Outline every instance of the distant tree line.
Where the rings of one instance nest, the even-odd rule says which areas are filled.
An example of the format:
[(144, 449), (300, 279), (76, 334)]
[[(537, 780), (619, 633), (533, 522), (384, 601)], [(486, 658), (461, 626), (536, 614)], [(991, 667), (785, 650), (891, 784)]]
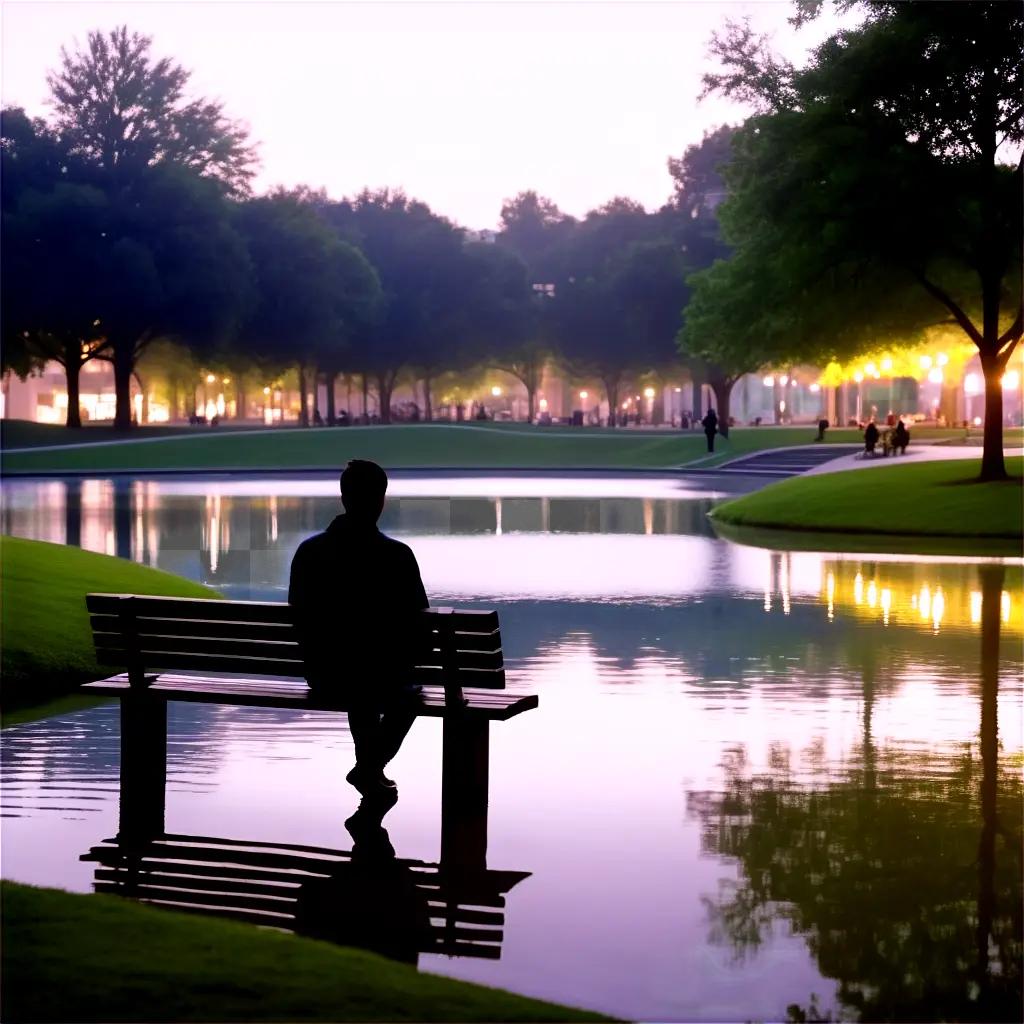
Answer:
[[(86, 362), (98, 358), (113, 363), (117, 428), (132, 424), (131, 389), (142, 356), (163, 340), (180, 342), (197, 361), (229, 366), (240, 380), (257, 368), (266, 377), (297, 369), (303, 423), (309, 423), (308, 393), (320, 380), (327, 382), (328, 419), (333, 420), (333, 383), (343, 374), (375, 392), (382, 422), (389, 422), (392, 394), (403, 375), (421, 382), (426, 419), (432, 417), (438, 378), (477, 366), (499, 367), (523, 381), (532, 420), (544, 365), (556, 360), (574, 374), (601, 379), (611, 409), (616, 409), (625, 380), (665, 373), (681, 364), (675, 339), (687, 294), (686, 275), (709, 262), (708, 225), (693, 213), (711, 200), (686, 192), (652, 214), (630, 199), (615, 199), (577, 221), (534, 192), (524, 192), (504, 204), (497, 241), (485, 243), (401, 192), (368, 190), (340, 201), (306, 188), (251, 194), (256, 155), (245, 132), (217, 103), (187, 96), (188, 72), (168, 59), (154, 57), (149, 39), (121, 27), (107, 34), (92, 32), (82, 50), (62, 53), (60, 69), (48, 76), (54, 116), (48, 121), (30, 118), (18, 107), (2, 111), (3, 368), (23, 374), (46, 360), (58, 360), (68, 376), (68, 426), (80, 426), (78, 375)], [(721, 148), (718, 134), (671, 165), (679, 182)], [(709, 166), (707, 188), (722, 188)]]
[[(840, 10), (860, 9), (862, 23), (826, 39), (800, 69), (776, 57), (746, 24), (731, 24), (710, 43), (719, 70), (705, 76), (705, 90), (749, 103), (756, 112), (738, 128), (720, 127), (668, 165), (675, 193), (655, 212), (619, 196), (577, 220), (532, 190), (505, 201), (496, 242), (487, 244), (400, 192), (370, 191), (339, 200), (305, 188), (252, 196), (255, 155), (244, 130), (214, 102), (187, 97), (188, 72), (151, 54), (151, 41), (124, 28), (91, 35), (49, 78), (54, 115), (48, 123), (5, 109), (2, 123), (3, 368), (23, 373), (42, 360), (58, 360), (68, 373), (68, 425), (77, 425), (77, 377), (84, 361), (107, 358), (114, 364), (119, 428), (131, 424), (130, 387), (140, 356), (161, 339), (179, 340), (198, 359), (233, 367), (236, 376), (296, 367), (303, 397), (318, 380), (360, 379), (364, 396), (372, 386), (383, 422), (389, 419), (392, 392), (403, 375), (421, 382), (426, 418), (432, 417), (435, 387), (444, 376), (482, 366), (500, 368), (523, 381), (532, 420), (543, 367), (556, 360), (569, 374), (601, 381), (610, 410), (617, 410), (626, 382), (664, 379), (685, 365), (694, 384), (710, 384), (727, 430), (731, 387), (740, 376), (765, 366), (842, 361), (886, 343), (908, 343), (938, 324), (963, 334), (978, 347), (986, 384), (984, 479), (1003, 477), (1001, 376), (1024, 331), (1021, 282), (1024, 13), (1019, 4), (882, 0), (832, 0)], [(796, 25), (817, 18), (824, 0), (793, 0)]]

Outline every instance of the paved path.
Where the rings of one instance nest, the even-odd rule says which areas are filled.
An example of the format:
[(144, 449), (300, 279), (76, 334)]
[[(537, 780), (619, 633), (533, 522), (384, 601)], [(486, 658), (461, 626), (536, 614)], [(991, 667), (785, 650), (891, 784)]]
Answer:
[[(876, 468), (882, 466), (914, 462), (960, 460), (968, 459), (981, 460), (983, 450), (981, 446), (930, 444), (915, 445), (912, 441), (905, 455), (885, 457), (881, 455), (864, 458), (857, 452), (846, 454), (830, 462), (816, 466), (808, 470), (808, 474), (816, 474), (848, 470)], [(1024, 449), (1004, 447), (1004, 453), (1008, 456), (1021, 455)]]
[(743, 456), (716, 467), (716, 472), (766, 475), (784, 477), (812, 471), (829, 471), (821, 467), (831, 467), (836, 460), (844, 456), (851, 456), (861, 449), (859, 445), (817, 444), (806, 446), (775, 448)]

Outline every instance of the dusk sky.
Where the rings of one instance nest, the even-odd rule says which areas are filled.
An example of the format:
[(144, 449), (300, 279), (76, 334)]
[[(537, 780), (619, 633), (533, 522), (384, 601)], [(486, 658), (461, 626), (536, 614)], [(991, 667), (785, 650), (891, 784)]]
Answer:
[(8, 2), (2, 5), (2, 96), (4, 105), (22, 105), (32, 114), (47, 115), (46, 71), (57, 66), (60, 47), (84, 43), (88, 30), (123, 24), (152, 36), (156, 55), (170, 55), (192, 72), (191, 92), (221, 99), (229, 115), (248, 124), (262, 160), (256, 187), (308, 184), (339, 198), (365, 187), (398, 186), (467, 227), (496, 227), (502, 200), (530, 187), (555, 200), (564, 211), (578, 216), (616, 195), (629, 195), (653, 209), (672, 192), (665, 162), (723, 121), (740, 121), (746, 112), (719, 99), (698, 100), (708, 38), (729, 19), (749, 16), (761, 31), (772, 32), (776, 47), (794, 59), (836, 27), (832, 18), (798, 32), (788, 27), (789, 2), (565, 3), (396, 3), (180, 3)]

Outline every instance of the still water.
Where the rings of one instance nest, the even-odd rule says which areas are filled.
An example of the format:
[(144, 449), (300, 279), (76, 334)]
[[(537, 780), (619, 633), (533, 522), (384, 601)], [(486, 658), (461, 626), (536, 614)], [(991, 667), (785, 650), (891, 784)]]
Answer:
[[(510, 690), (539, 693), (540, 709), (492, 726), (487, 864), (502, 897), (478, 902), (465, 937), (489, 944), (486, 953), (453, 956), (421, 951), (420, 968), (640, 1020), (1019, 1019), (1021, 986), (1022, 638), (1024, 599), (1021, 560), (773, 552), (716, 539), (705, 513), (722, 495), (709, 480), (405, 479), (394, 480), (382, 527), (413, 546), (434, 603), (499, 608)], [(354, 757), (342, 716), (174, 703), (170, 710), (166, 829), (181, 843), (203, 842), (250, 880), (273, 863), (307, 874), (310, 862), (347, 863), (354, 839), (345, 825), (359, 798), (342, 780)], [(5, 484), (4, 532), (115, 553), (201, 581), (234, 598), (284, 599), (290, 558), (301, 539), (326, 525), (337, 509), (335, 480), (233, 478), (18, 481)], [(104, 705), (3, 732), (3, 875), (21, 881), (87, 892), (112, 877), (101, 862), (78, 858), (118, 832), (118, 718), (116, 705)], [(440, 844), (440, 726), (421, 718), (392, 767), (401, 797), (382, 822), (399, 861), (421, 875), (435, 870)]]

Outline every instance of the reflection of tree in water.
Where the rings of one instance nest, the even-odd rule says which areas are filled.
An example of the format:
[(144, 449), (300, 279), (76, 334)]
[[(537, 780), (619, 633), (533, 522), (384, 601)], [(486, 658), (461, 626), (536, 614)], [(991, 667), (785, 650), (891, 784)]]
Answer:
[[(1017, 769), (998, 765), (997, 705), (1001, 566), (983, 569), (980, 743), (948, 754), (876, 746), (871, 733), (872, 682), (866, 679), (864, 743), (839, 777), (805, 785), (795, 777), (788, 749), (775, 748), (767, 775), (750, 775), (742, 749), (727, 757), (725, 793), (691, 795), (690, 807), (703, 821), (703, 849), (739, 861), (741, 877), (707, 902), (713, 942), (728, 944), (740, 959), (755, 953), (779, 921), (806, 939), (823, 975), (839, 980), (839, 999), (867, 1020), (912, 1019), (1020, 1020), (1021, 1001), (1022, 918), (1021, 905), (1021, 779)], [(794, 1005), (790, 1012), (798, 1019), (804, 1011)]]

